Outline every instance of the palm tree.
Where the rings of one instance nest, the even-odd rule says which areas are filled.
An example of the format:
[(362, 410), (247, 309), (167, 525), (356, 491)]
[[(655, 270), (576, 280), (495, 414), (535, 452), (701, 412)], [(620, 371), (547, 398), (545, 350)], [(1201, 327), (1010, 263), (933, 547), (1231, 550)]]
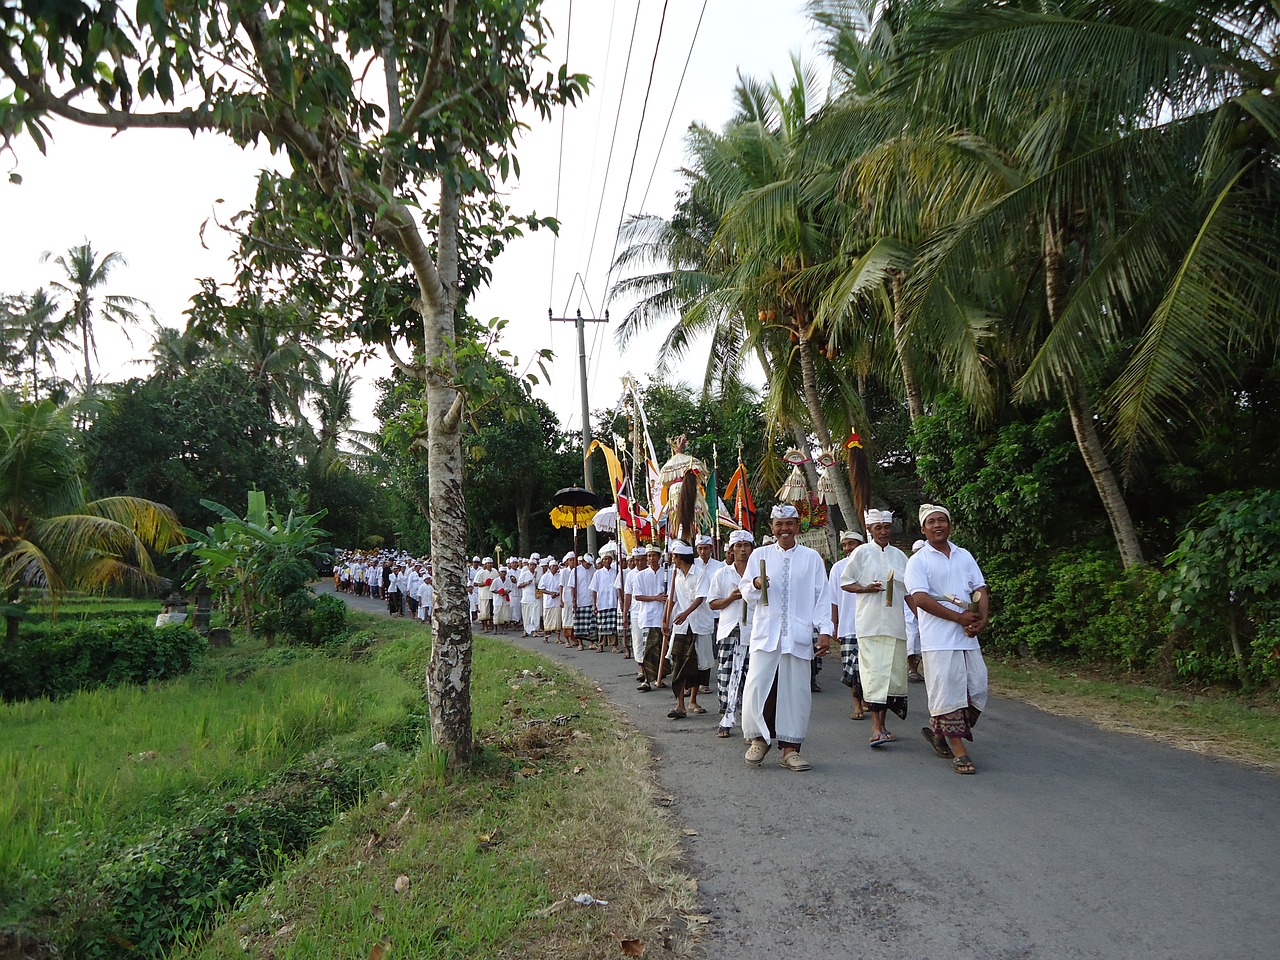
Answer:
[(87, 397), (93, 390), (91, 358), (97, 355), (96, 339), (93, 330), (95, 314), (123, 328), (139, 321), (139, 312), (150, 309), (146, 303), (135, 297), (101, 292), (115, 268), (128, 265), (121, 252), (111, 252), (99, 259), (87, 239), (83, 244), (69, 249), (66, 254), (54, 257), (49, 251), (43, 254), (41, 260), (53, 258), (65, 276), (50, 285), (68, 295), (72, 303), (66, 317), (80, 333), (84, 365), (82, 391)]
[(81, 480), (71, 408), (48, 401), (21, 404), (0, 392), (0, 599), (6, 620), (6, 642), (15, 643), (22, 614), (20, 602), (22, 587), (40, 587), (55, 601), (69, 589), (99, 589), (115, 583), (160, 584), (147, 550), (163, 550), (184, 540), (181, 525), (168, 507), (141, 498), (117, 496), (88, 501)]
[(210, 354), (210, 345), (190, 330), (179, 330), (157, 324), (150, 351), (150, 360), (154, 376), (166, 381), (176, 380), (188, 374)]

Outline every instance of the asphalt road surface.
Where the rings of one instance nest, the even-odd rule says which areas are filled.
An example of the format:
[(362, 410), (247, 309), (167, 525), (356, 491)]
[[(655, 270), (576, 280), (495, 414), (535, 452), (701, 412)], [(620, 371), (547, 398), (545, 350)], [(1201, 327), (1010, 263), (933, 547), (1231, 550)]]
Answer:
[(838, 656), (827, 657), (803, 754), (815, 767), (804, 774), (781, 769), (776, 748), (758, 770), (744, 764), (742, 738), (715, 739), (716, 699), (705, 694), (706, 715), (668, 721), (670, 692), (637, 692), (634, 662), (611, 653), (583, 652), (507, 634), (508, 639), (576, 668), (594, 680), (652, 743), (662, 785), (675, 799), (672, 810), (697, 835), (687, 838), (687, 856), (712, 919), (705, 943), (710, 960), (1014, 960), (1020, 958), (1275, 960), (1280, 957), (1280, 777), (1039, 711), (1019, 702), (993, 698), (974, 733), (975, 776), (956, 776), (919, 735), (927, 720), (923, 685), (911, 684), (909, 719), (888, 718), (899, 742), (874, 750), (868, 747), (869, 721), (851, 721), (849, 692), (839, 682)]

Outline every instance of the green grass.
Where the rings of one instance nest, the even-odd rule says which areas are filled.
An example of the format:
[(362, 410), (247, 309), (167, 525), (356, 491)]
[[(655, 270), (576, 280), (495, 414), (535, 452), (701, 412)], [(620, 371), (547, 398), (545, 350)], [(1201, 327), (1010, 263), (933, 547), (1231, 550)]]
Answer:
[(1004, 662), (989, 660), (991, 686), (996, 692), (1032, 703), (1050, 712), (1081, 717), (1108, 729), (1120, 730), (1164, 741), (1181, 748), (1273, 768), (1280, 767), (1280, 704), (1273, 692), (1250, 699), (1234, 693), (1161, 687), (1124, 678), (1114, 678), (1083, 665), (1042, 663), (1022, 660)]
[[(192, 676), (159, 686), (96, 691), (53, 702), (0, 706), (0, 925), (14, 923), (75, 952), (74, 939), (98, 907), (104, 867), (136, 884), (150, 882), (129, 859), (162, 836), (185, 838), (191, 811), (221, 811), (223, 800), (271, 795), (269, 784), (285, 769), (315, 769), (325, 756), (360, 765), (375, 741), (390, 742), (363, 802), (342, 811), (301, 856), (282, 862), (263, 851), (275, 878), (186, 942), (165, 949), (165, 956), (369, 957), (378, 942), (392, 945), (396, 955), (428, 958), (492, 956), (615, 957), (618, 936), (657, 940), (659, 922), (669, 943), (687, 945), (697, 889), (681, 869), (679, 833), (657, 803), (648, 745), (588, 683), (500, 639), (475, 640), (472, 699), (480, 753), (473, 768), (452, 774), (423, 739), (422, 675), (429, 653), (429, 633), (420, 625), (353, 613), (354, 638), (337, 660), (292, 648), (245, 645), (214, 653)], [(612, 902), (608, 908), (579, 909), (565, 900), (584, 891)]]

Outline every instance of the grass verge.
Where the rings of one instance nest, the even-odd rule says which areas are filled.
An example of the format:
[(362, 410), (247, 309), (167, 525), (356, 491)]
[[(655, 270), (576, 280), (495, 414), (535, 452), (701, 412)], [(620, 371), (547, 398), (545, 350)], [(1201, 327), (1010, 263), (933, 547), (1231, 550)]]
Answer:
[[(696, 885), (683, 871), (678, 830), (660, 806), (647, 743), (590, 685), (524, 651), (491, 637), (476, 639), (472, 691), (480, 758), (471, 770), (449, 774), (424, 738), (420, 681), (429, 648), (421, 625), (352, 613), (355, 636), (336, 658), (290, 648), (218, 650), (195, 674), (171, 683), (90, 692), (53, 703), (41, 701), (0, 707), (0, 946), (10, 943), (61, 946), (63, 955), (201, 957), (616, 957), (623, 941), (645, 944), (645, 956), (684, 956), (697, 951)], [(109, 932), (135, 911), (173, 923), (174, 933), (136, 942)], [(297, 807), (298, 790), (319, 790), (330, 812), (314, 833), (315, 805)], [(235, 856), (235, 863), (215, 881), (211, 860)], [(370, 764), (369, 746), (380, 739), (391, 745)], [(571, 898), (584, 893), (608, 904), (578, 905)], [(345, 773), (357, 792), (327, 783)], [(97, 924), (108, 934), (86, 939), (84, 930)], [(182, 920), (184, 904), (204, 912)]]
[(1106, 729), (1139, 735), (1197, 753), (1234, 760), (1273, 771), (1280, 771), (1280, 706), (1272, 696), (1249, 700), (1237, 694), (1216, 696), (1209, 692), (1165, 688), (1113, 678), (1083, 665), (1044, 664), (1028, 660), (1004, 661), (989, 660), (990, 683), (993, 693), (1024, 701), (1048, 712), (1081, 718)]

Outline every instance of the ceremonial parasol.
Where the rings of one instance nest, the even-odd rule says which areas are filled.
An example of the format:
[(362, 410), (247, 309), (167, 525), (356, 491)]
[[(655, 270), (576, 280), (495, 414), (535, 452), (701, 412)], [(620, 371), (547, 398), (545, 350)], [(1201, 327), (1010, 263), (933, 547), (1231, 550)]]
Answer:
[(611, 506), (600, 510), (596, 513), (591, 522), (597, 531), (602, 532), (613, 532), (617, 530), (618, 526), (618, 514), (616, 506)]
[(597, 512), (597, 502), (596, 495), (582, 487), (568, 487), (557, 491), (552, 499), (553, 507), (549, 515), (553, 526), (560, 528), (572, 527), (574, 531), (574, 540), (575, 552), (577, 544), (576, 535), (578, 529), (591, 521)]

